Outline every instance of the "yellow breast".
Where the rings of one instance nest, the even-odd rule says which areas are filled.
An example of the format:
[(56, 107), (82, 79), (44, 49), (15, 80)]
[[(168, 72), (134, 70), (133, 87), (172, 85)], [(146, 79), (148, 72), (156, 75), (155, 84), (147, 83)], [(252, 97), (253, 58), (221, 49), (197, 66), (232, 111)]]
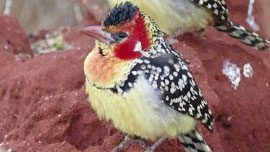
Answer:
[(147, 84), (140, 78), (137, 82), (134, 88), (133, 88), (123, 95), (119, 95), (115, 94), (108, 90), (98, 89), (90, 85), (86, 81), (86, 91), (89, 96), (89, 100), (93, 109), (95, 110), (97, 114), (101, 119), (110, 120), (114, 125), (118, 129), (127, 134), (134, 135), (138, 136), (145, 139), (150, 139), (155, 140), (163, 136), (170, 138), (174, 138), (183, 133), (187, 133), (193, 129), (195, 125), (195, 120), (187, 115), (183, 115), (166, 105), (159, 99), (160, 95), (155, 91), (152, 88), (149, 84)]
[[(142, 11), (153, 18), (160, 27), (162, 31), (168, 34), (172, 34), (178, 31), (183, 32), (190, 31), (199, 30), (207, 26), (213, 22), (213, 18), (211, 14), (206, 9), (197, 7), (190, 2), (190, 0), (132, 0), (132, 4), (133, 3), (139, 7)], [(111, 8), (117, 4), (127, 1), (128, 0), (108, 0), (108, 2)]]

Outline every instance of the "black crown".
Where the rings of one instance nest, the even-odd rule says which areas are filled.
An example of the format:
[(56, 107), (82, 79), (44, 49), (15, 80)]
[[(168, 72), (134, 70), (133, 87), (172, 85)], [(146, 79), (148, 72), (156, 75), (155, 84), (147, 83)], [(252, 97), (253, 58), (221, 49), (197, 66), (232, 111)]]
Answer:
[(104, 26), (108, 26), (113, 25), (115, 26), (131, 19), (139, 10), (139, 8), (138, 7), (133, 5), (131, 2), (124, 2), (126, 3), (121, 3), (113, 8), (110, 13), (105, 20), (103, 24)]

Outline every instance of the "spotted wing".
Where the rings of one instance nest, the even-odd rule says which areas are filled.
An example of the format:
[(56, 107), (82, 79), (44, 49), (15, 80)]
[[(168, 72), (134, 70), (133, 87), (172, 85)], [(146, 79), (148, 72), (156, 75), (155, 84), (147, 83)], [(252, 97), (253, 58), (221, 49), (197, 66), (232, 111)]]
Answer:
[(210, 130), (212, 130), (213, 122), (213, 116), (211, 112), (208, 107), (207, 103), (202, 96), (201, 92), (188, 69), (187, 65), (180, 55), (173, 51), (174, 52), (168, 53), (161, 53), (153, 57), (143, 57), (142, 60), (141, 67), (143, 71), (146, 71), (145, 74), (146, 79), (148, 79), (154, 89), (158, 90), (162, 92), (162, 96), (161, 98), (164, 103), (174, 109), (184, 114), (187, 114), (201, 121), (203, 125), (204, 125)]
[(225, 0), (190, 0), (192, 3), (198, 6), (203, 7), (208, 10), (214, 15), (216, 22), (220, 23), (227, 22), (228, 18), (228, 11), (227, 6)]

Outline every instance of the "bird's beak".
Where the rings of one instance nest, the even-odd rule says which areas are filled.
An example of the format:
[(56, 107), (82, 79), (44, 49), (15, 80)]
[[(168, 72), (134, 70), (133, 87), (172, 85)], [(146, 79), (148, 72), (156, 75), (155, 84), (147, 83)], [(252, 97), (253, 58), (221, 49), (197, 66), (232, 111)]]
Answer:
[(112, 36), (111, 33), (105, 31), (103, 26), (87, 26), (89, 27), (85, 27), (80, 30), (83, 33), (89, 36), (93, 37), (102, 42), (108, 45), (109, 45), (115, 42), (115, 41)]

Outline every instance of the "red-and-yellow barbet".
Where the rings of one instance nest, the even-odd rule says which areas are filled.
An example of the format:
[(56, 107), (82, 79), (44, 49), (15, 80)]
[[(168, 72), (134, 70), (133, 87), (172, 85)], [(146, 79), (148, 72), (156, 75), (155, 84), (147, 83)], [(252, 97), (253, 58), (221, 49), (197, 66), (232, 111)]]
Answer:
[(146, 151), (154, 151), (157, 146), (166, 138), (179, 138), (184, 145), (186, 150), (192, 152), (210, 152), (211, 150), (196, 128), (196, 122), (199, 120), (205, 127), (211, 131), (213, 126), (213, 116), (201, 92), (188, 68), (187, 63), (184, 58), (180, 54), (165, 43), (162, 32), (152, 19), (141, 11), (138, 7), (129, 2), (117, 5), (113, 8), (101, 26), (94, 26), (86, 27), (82, 30), (84, 33), (97, 39), (94, 48), (87, 56), (84, 63), (84, 70), (86, 78), (86, 90), (92, 107), (100, 118), (111, 121), (115, 127), (127, 135), (124, 141), (115, 147), (113, 151), (118, 151), (122, 150), (132, 141), (132, 137), (139, 137), (143, 139), (157, 141)]
[(268, 50), (269, 52), (270, 42), (263, 38), (256, 33), (250, 31), (245, 28), (234, 23), (228, 18), (228, 11), (227, 6), (225, 0), (107, 0), (110, 7), (114, 7), (118, 3), (129, 1), (138, 6), (142, 11), (146, 13), (154, 19), (160, 27), (162, 31), (170, 35), (171, 39), (183, 33), (188, 32), (199, 31), (203, 30), (206, 26), (214, 26), (218, 30), (226, 33), (235, 38), (240, 40), (247, 45), (252, 46), (260, 50)]

